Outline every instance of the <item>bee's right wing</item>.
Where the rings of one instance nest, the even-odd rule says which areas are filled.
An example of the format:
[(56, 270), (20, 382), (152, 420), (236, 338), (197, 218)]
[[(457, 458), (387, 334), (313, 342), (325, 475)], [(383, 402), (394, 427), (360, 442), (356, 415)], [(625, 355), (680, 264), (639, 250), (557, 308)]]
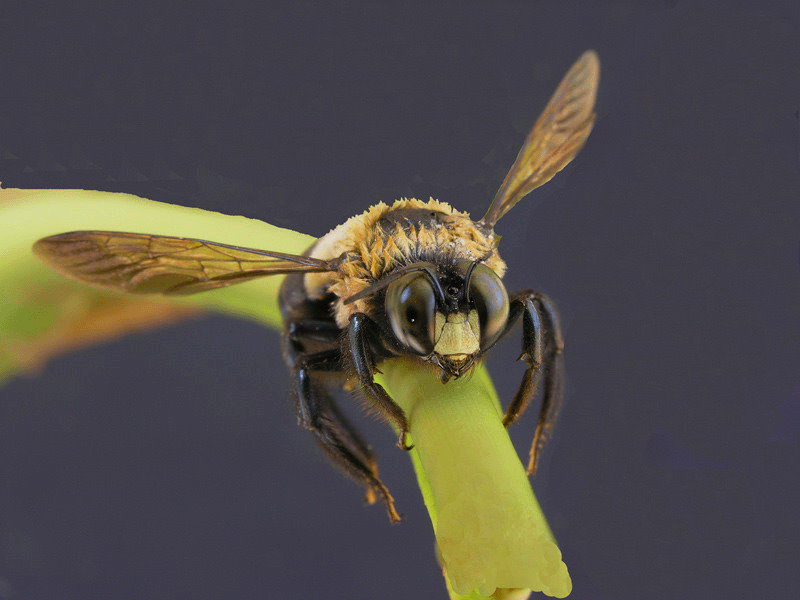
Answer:
[(185, 295), (226, 286), (264, 276), (297, 272), (322, 272), (338, 270), (338, 261), (328, 261), (302, 256), (238, 247), (195, 239), (131, 233), (102, 231), (80, 231), (50, 236), (39, 240), (33, 246), (34, 253), (47, 265), (57, 272), (73, 279), (107, 289), (132, 293), (160, 293), (168, 295)]
[(531, 191), (547, 182), (571, 161), (584, 144), (592, 128), (595, 118), (594, 107), (599, 79), (599, 60), (593, 49), (585, 52), (566, 74), (527, 137), (523, 146), (481, 222), (491, 227), (520, 200)]

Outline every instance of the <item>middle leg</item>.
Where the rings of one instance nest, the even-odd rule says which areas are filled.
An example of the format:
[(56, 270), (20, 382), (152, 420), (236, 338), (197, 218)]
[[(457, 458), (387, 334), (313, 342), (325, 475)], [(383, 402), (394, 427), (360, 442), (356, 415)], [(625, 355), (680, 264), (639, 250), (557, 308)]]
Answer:
[(394, 505), (394, 500), (388, 489), (379, 478), (377, 465), (372, 451), (342, 413), (328, 389), (329, 383), (322, 381), (320, 374), (325, 372), (334, 373), (342, 371), (341, 353), (337, 348), (312, 354), (296, 354), (292, 374), (294, 396), (297, 404), (298, 420), (301, 426), (312, 431), (318, 443), (332, 463), (352, 478), (366, 487), (365, 497), (368, 503), (373, 503), (377, 496), (383, 501), (391, 522), (399, 522), (401, 518)]

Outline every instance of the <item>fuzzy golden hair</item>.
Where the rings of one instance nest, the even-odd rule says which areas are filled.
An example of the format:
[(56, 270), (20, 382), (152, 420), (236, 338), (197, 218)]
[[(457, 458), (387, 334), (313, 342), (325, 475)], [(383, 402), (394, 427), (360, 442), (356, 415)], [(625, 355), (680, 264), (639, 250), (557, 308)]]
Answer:
[[(398, 200), (389, 206), (381, 201), (361, 214), (353, 217), (321, 238), (311, 253), (312, 257), (330, 259), (346, 254), (346, 258), (337, 273), (310, 273), (306, 275), (306, 286), (311, 296), (318, 296), (327, 291), (339, 297), (333, 306), (338, 327), (345, 327), (353, 313), (368, 312), (374, 299), (367, 297), (344, 305), (345, 299), (363, 290), (396, 268), (422, 260), (427, 260), (434, 255), (450, 260), (466, 259), (473, 261), (481, 260), (501, 278), (507, 268), (496, 249), (498, 238), (492, 231), (486, 234), (479, 229), (466, 213), (455, 210), (449, 204), (432, 199), (425, 201), (411, 198)], [(396, 224), (393, 230), (386, 231), (378, 221), (390, 212), (399, 209), (429, 209), (447, 215), (433, 226), (403, 226)]]

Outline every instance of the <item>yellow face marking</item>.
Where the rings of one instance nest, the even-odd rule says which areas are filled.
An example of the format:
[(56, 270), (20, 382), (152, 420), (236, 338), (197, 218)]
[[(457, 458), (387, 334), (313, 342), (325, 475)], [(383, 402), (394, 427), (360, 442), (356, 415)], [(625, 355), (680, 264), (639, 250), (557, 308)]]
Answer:
[(468, 315), (464, 313), (453, 313), (446, 316), (439, 312), (435, 313), (435, 329), (438, 335), (434, 348), (434, 352), (442, 356), (463, 355), (471, 355), (476, 353), (480, 347), (479, 321), (477, 311), (473, 310)]

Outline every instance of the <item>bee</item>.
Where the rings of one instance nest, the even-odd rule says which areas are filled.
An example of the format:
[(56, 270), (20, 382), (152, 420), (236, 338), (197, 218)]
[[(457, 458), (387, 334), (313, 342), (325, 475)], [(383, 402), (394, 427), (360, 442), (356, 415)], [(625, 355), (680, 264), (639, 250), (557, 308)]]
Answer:
[(80, 281), (118, 291), (172, 295), (192, 294), (270, 275), (286, 275), (278, 298), (284, 325), (282, 344), (300, 425), (312, 431), (328, 458), (366, 489), (367, 502), (382, 501), (392, 522), (401, 520), (391, 494), (380, 478), (373, 452), (337, 406), (333, 393), (336, 385), (351, 389), (397, 428), (400, 448), (410, 449), (407, 416), (373, 376), (383, 360), (408, 356), (437, 370), (442, 382), (468, 374), (485, 353), (521, 319), (522, 323), (522, 359), (528, 367), (502, 421), (506, 427), (514, 423), (541, 389), (542, 400), (528, 462), (528, 474), (534, 474), (539, 456), (553, 428), (562, 397), (563, 343), (556, 306), (546, 294), (528, 289), (509, 295), (501, 281), (507, 267), (499, 254), (495, 223), (527, 194), (548, 181), (572, 160), (587, 140), (595, 119), (594, 106), (599, 79), (599, 61), (594, 51), (586, 51), (568, 71), (528, 135), (520, 151), (484, 216), (478, 222), (444, 202), (401, 199), (389, 206), (381, 202), (340, 225), (316, 241), (302, 256), (240, 247), (202, 240), (109, 231), (78, 231), (45, 237), (34, 244), (34, 253), (54, 270)]

